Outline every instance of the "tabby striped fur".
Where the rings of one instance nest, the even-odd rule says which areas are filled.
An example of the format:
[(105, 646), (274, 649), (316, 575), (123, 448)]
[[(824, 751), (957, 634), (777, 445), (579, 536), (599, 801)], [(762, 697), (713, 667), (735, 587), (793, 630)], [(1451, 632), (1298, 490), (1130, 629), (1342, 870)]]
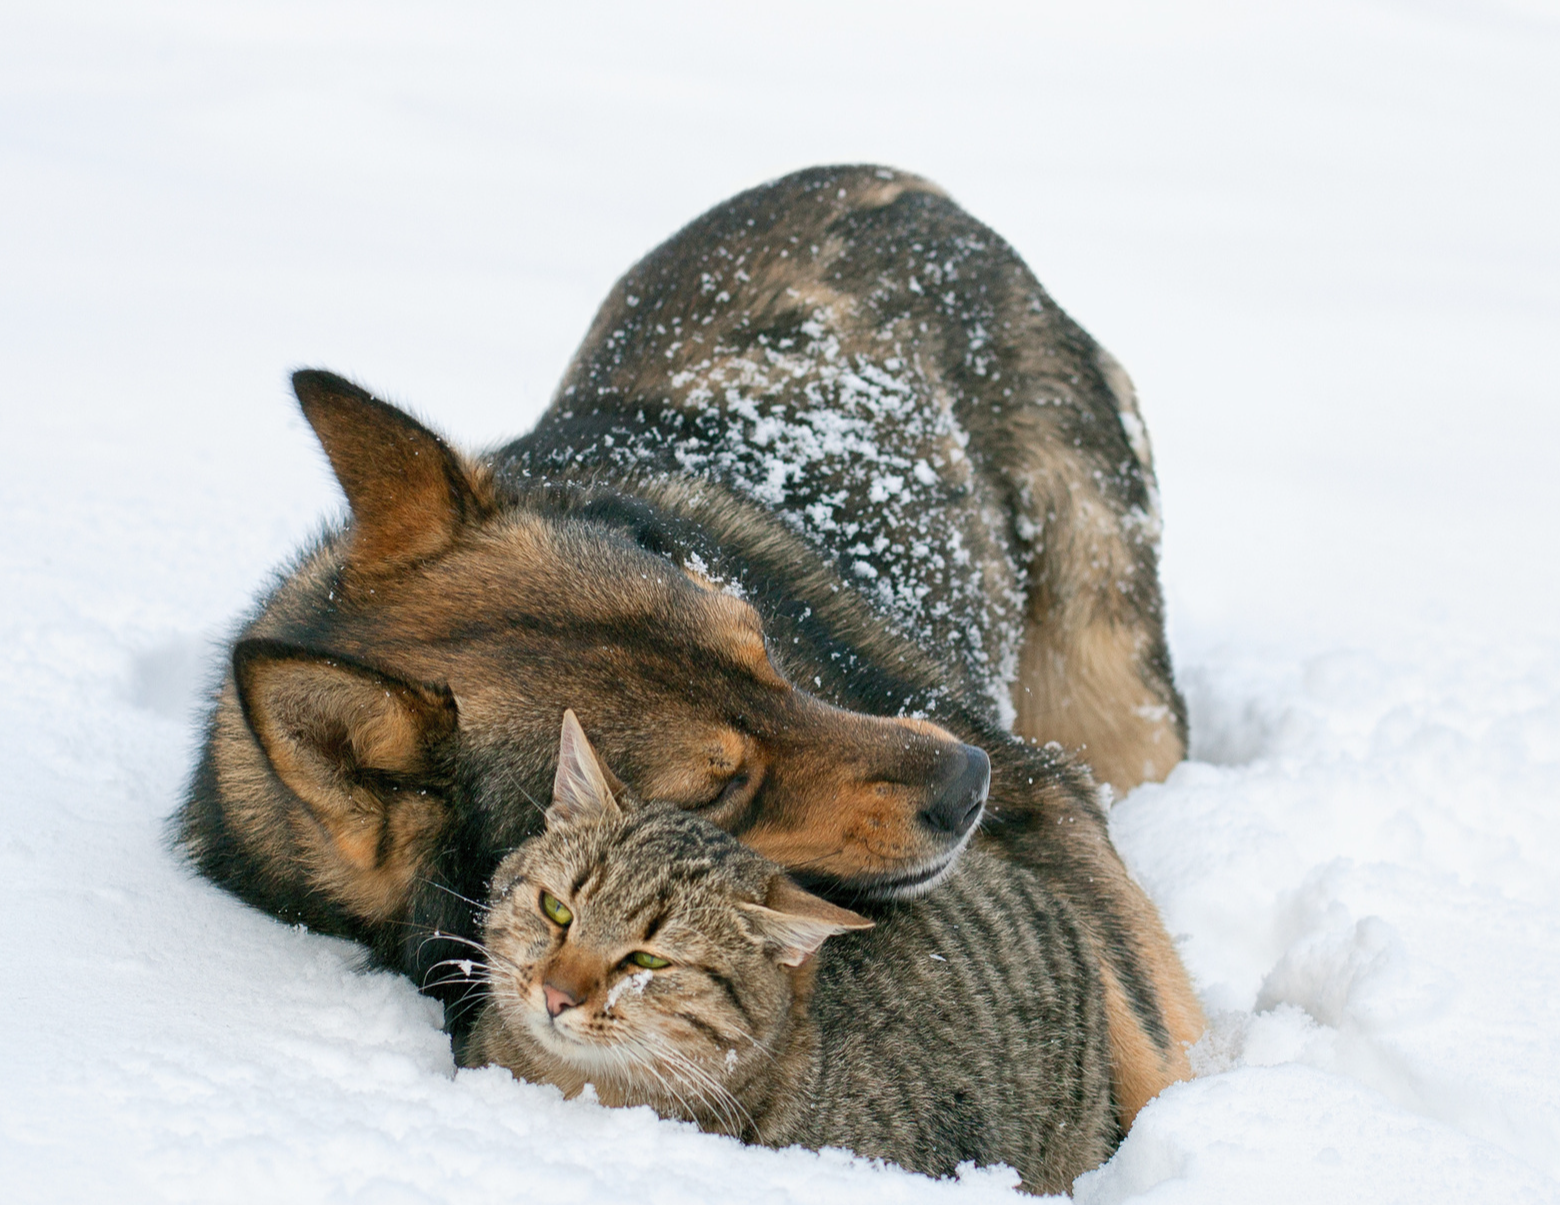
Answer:
[[(469, 1065), (499, 1063), (526, 1079), (557, 1084), (572, 1096), (591, 1082), (605, 1104), (638, 1105), (752, 1142), (775, 1146), (841, 1146), (933, 1176), (951, 1175), (961, 1163), (1012, 1165), (1031, 1191), (1060, 1192), (1110, 1154), (1117, 1135), (1110, 1099), (1109, 1051), (1101, 986), (1074, 913), (1031, 873), (976, 849), (966, 853), (946, 880), (928, 895), (871, 906), (871, 922), (797, 889), (782, 870), (699, 817), (671, 808), (618, 803), (598, 778), (584, 806), (561, 795), (549, 813), (546, 833), (526, 843), (500, 866), (484, 932), (490, 992), (464, 1055)], [(572, 919), (556, 924), (543, 908), (544, 891), (560, 901)], [(636, 953), (670, 964), (650, 971), (635, 966)]]

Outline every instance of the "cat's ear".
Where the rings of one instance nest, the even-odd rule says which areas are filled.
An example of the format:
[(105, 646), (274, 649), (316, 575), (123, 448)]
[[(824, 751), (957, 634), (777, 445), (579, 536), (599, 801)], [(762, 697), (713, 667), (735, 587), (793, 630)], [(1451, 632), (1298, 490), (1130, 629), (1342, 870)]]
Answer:
[(813, 955), (828, 937), (848, 931), (871, 928), (875, 923), (856, 913), (834, 905), (804, 890), (784, 875), (778, 875), (770, 882), (764, 904), (741, 903), (737, 905), (751, 921), (760, 938), (778, 948), (778, 961), (783, 966), (800, 967)]
[(572, 709), (564, 712), (552, 804), (547, 813), (548, 825), (622, 815), (616, 796), (623, 786), (601, 762), (589, 742)]

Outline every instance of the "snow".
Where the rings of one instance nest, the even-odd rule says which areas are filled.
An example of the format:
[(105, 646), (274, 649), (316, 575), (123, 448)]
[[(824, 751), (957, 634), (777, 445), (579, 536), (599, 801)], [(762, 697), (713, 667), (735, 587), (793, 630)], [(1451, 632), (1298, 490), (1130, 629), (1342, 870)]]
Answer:
[(273, 568), (340, 503), (318, 450), (285, 394), (286, 370), (311, 363), (358, 375), (473, 447), (516, 433), (538, 412), (614, 276), (677, 225), (735, 190), (807, 163), (875, 159), (931, 176), (1020, 248), (1050, 292), (1133, 372), (1160, 475), (1172, 646), (1194, 718), (1193, 760), (1115, 805), (1115, 839), (1177, 936), (1213, 1022), (1193, 1058), (1202, 1076), (1151, 1103), (1113, 1161), (1076, 1184), (1076, 1200), (1522, 1202), (1560, 1196), (1560, 472), (1560, 407), (1552, 367), (1560, 282), (1560, 14), (1549, 0), (1157, 5), (1109, 1), (1068, 5), (549, 6), (54, 4), (0, 13), (0, 419), (9, 460), (0, 481), (0, 909), (10, 946), (0, 1007), (0, 1162), (8, 1201), (228, 1201), (978, 1201), (1013, 1198), (1001, 1169), (934, 1183), (845, 1156), (758, 1150), (481, 1071), (455, 1073), (434, 1009), (397, 976), (362, 972), (356, 949), (261, 917), (191, 875), (165, 846), (217, 642)]
[[(1021, 581), (1023, 571), (1008, 557), (1003, 575), (982, 570), (962, 543), (961, 522), (998, 526), (1010, 520), (994, 511), (961, 517), (938, 468), (958, 477), (969, 437), (950, 408), (929, 408), (921, 403), (932, 383), (921, 369), (887, 357), (884, 368), (862, 355), (844, 356), (835, 331), (844, 320), (820, 306), (793, 336), (758, 335), (756, 345), (743, 350), (718, 346), (694, 367), (671, 375), (672, 397), (683, 413), (675, 427), (648, 427), (630, 442), (610, 431), (531, 459), (524, 451), (502, 465), (499, 473), (546, 476), (552, 464), (607, 465), (642, 473), (673, 462), (690, 478), (709, 477), (766, 505), (829, 558), (842, 544), (853, 559), (847, 565), (863, 595), (901, 632), (925, 644), (951, 644), (1008, 728), (1015, 717), (1011, 686), (1017, 677), (1023, 598), (1015, 588), (996, 589), (993, 580)], [(921, 266), (942, 280), (956, 279), (962, 259), (985, 247), (974, 240), (953, 239), (941, 262), (932, 248)], [(933, 715), (946, 690), (941, 686), (902, 701), (898, 714)], [(681, 317), (653, 325), (670, 357), (680, 345)], [(948, 322), (970, 324), (951, 291), (944, 306)], [(562, 396), (581, 408), (592, 399), (571, 384)], [(702, 293), (712, 293), (725, 277), (704, 272)], [(723, 270), (742, 277), (746, 252), (737, 255)], [(881, 275), (873, 287), (891, 294), (897, 282)], [(712, 310), (732, 299), (723, 289), (712, 298)], [(894, 324), (886, 321), (877, 338), (894, 339)], [(972, 349), (987, 338), (976, 320)], [(1004, 533), (994, 531), (991, 546), (1005, 547)], [(976, 358), (975, 372), (985, 376), (984, 358)]]
[(610, 1012), (623, 992), (630, 991), (636, 996), (641, 995), (653, 976), (653, 971), (646, 970), (627, 977), (618, 981), (609, 991), (606, 1000), (604, 1011)]

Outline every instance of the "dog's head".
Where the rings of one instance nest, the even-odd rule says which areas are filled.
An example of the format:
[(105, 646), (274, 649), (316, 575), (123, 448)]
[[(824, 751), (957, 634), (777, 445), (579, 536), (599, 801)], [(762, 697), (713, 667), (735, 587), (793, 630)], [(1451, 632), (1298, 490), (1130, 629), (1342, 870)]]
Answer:
[[(605, 761), (640, 795), (696, 810), (806, 881), (868, 895), (897, 895), (924, 888), (950, 866), (979, 818), (989, 779), (987, 756), (929, 722), (842, 711), (788, 682), (769, 657), (762, 620), (754, 608), (603, 524), (507, 504), (482, 466), (467, 461), (410, 417), (327, 373), (299, 373), (294, 386), (350, 502), (352, 523), (284, 584), (235, 649), (229, 729), (242, 728), (280, 785), (304, 805), (289, 822), (291, 845), (308, 866), (311, 884), (366, 921), (389, 919), (451, 822), (478, 823), (490, 848), (511, 847), (539, 826), (553, 772), (560, 716), (572, 707)], [(228, 778), (254, 777), (229, 756)]]

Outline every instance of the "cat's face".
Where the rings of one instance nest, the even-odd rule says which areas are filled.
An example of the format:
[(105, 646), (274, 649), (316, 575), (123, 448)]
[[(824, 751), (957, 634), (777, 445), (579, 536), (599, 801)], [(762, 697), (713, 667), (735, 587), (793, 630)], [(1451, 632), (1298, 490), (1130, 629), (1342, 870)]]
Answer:
[(581, 732), (576, 740), (566, 724), (557, 789), (546, 832), (509, 855), (495, 876), (484, 938), (489, 953), (490, 1003), (505, 1028), (576, 1070), (582, 1080), (694, 1102), (718, 1103), (727, 1085), (765, 1057), (767, 1045), (787, 1021), (804, 963), (828, 935), (868, 923), (797, 888), (774, 866), (707, 822), (675, 809), (638, 806), (615, 800)]
[(790, 999), (789, 978), (736, 908), (739, 903), (762, 903), (765, 880), (720, 864), (734, 842), (718, 839), (712, 826), (676, 823), (679, 813), (654, 813), (561, 826), (530, 842), (502, 865), (486, 930), (492, 998), (511, 1024), (517, 1019), (545, 1050), (592, 1073), (622, 1071), (639, 1061), (667, 1061), (670, 1051), (701, 1064), (739, 1059), (785, 1015)]

